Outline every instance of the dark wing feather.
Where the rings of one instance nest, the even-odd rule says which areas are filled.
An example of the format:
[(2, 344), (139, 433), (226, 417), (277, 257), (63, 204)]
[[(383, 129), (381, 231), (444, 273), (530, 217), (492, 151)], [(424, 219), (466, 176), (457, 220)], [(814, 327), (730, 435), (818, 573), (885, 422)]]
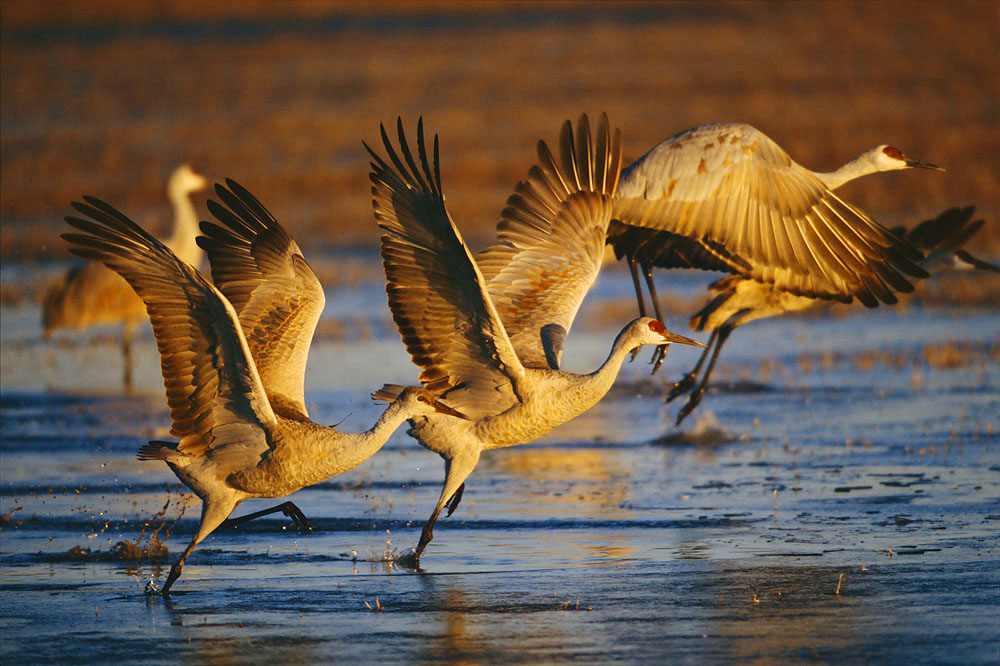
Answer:
[(145, 302), (161, 358), (161, 365), (173, 426), (171, 432), (181, 440), (177, 450), (192, 455), (201, 455), (211, 449), (227, 444), (241, 444), (249, 455), (267, 449), (267, 433), (276, 421), (232, 306), (197, 270), (181, 261), (168, 248), (110, 205), (91, 197), (85, 197), (86, 203), (73, 203), (74, 208), (88, 219), (67, 216), (66, 221), (81, 232), (63, 234), (75, 255), (101, 262), (121, 275)]
[(594, 146), (587, 115), (580, 116), (575, 138), (569, 120), (563, 124), (560, 139), (561, 162), (557, 163), (544, 142), (538, 144), (538, 165), (532, 167), (527, 180), (519, 183), (502, 214), (496, 243), (479, 252), (477, 261), (489, 286), (489, 292), (518, 356), (527, 368), (558, 368), (564, 339), (583, 300), (599, 273), (611, 210), (611, 201), (617, 186), (621, 163), (620, 131), (610, 132), (606, 114), (601, 114)]
[(218, 184), (214, 187), (223, 204), (208, 200), (209, 211), (226, 227), (207, 222), (201, 224), (203, 236), (197, 241), (208, 255), (215, 284), (234, 306), (265, 388), (271, 396), (280, 395), (288, 399), (303, 416), (307, 415), (304, 399), (304, 376), (311, 341), (325, 303), (323, 289), (296, 242), (254, 196), (234, 181), (227, 180), (227, 187)]
[(423, 369), (419, 379), (428, 389), (438, 394), (461, 390), (461, 397), (449, 393), (449, 403), (472, 418), (501, 411), (514, 403), (517, 383), (524, 377), (524, 370), (485, 289), (485, 280), (446, 210), (440, 184), (437, 137), (434, 142), (433, 175), (429, 166), (424, 141), (422, 121), (418, 125), (417, 135), (420, 169), (416, 165), (399, 120), (397, 124), (400, 149), (404, 156), (401, 160), (382, 127), (382, 140), (389, 162), (365, 145), (373, 159), (371, 176), (376, 223), (386, 232), (381, 238), (381, 253), (386, 274), (388, 303), (403, 340), (415, 364)]

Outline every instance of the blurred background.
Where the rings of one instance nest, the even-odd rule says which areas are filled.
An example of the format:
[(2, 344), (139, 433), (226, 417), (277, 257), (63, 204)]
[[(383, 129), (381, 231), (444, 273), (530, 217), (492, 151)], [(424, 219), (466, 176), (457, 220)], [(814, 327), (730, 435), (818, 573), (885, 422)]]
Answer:
[[(255, 192), (306, 248), (374, 246), (378, 237), (372, 218), (363, 140), (378, 141), (378, 124), (423, 117), (428, 129), (441, 135), (442, 178), (453, 217), (477, 248), (489, 239), (507, 195), (533, 162), (537, 139), (554, 140), (563, 119), (605, 111), (623, 131), (626, 164), (656, 143), (691, 126), (718, 121), (747, 121), (774, 138), (795, 160), (814, 170), (831, 170), (873, 145), (887, 142), (918, 158), (944, 165), (948, 173), (914, 172), (881, 174), (848, 184), (842, 195), (887, 225), (913, 224), (951, 206), (975, 204), (988, 223), (970, 247), (988, 258), (1000, 255), (1000, 159), (999, 5), (995, 2), (817, 3), (499, 3), (147, 0), (124, 2), (7, 0), (0, 7), (1, 183), (2, 257), (30, 262), (66, 258), (59, 232), (70, 201), (88, 193), (110, 201), (157, 233), (166, 234), (171, 218), (164, 187), (171, 169), (185, 161), (214, 181), (231, 176)], [(17, 289), (5, 286), (5, 298), (33, 297), (33, 284)]]

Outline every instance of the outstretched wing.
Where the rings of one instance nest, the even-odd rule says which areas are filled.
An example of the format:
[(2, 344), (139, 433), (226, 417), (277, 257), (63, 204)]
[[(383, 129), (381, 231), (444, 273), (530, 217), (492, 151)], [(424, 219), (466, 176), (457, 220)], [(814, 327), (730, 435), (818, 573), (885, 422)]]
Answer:
[(172, 434), (180, 438), (179, 451), (197, 456), (224, 444), (241, 444), (250, 456), (268, 449), (268, 433), (276, 421), (233, 307), (196, 269), (178, 259), (171, 250), (110, 205), (92, 197), (84, 197), (86, 204), (74, 202), (73, 207), (88, 219), (67, 216), (66, 222), (84, 233), (63, 233), (74, 255), (102, 262), (124, 278), (145, 302), (161, 357), (161, 365), (172, 422)]
[(556, 160), (544, 142), (538, 144), (538, 164), (530, 169), (528, 179), (519, 183), (502, 213), (497, 242), (479, 253), (477, 261), (488, 283), (488, 290), (518, 356), (526, 367), (559, 369), (564, 340), (579, 308), (599, 272), (611, 210), (611, 201), (617, 186), (621, 163), (621, 133), (616, 129), (612, 139), (606, 114), (601, 115), (594, 142), (587, 115), (580, 116), (575, 139), (569, 120), (563, 124), (560, 136), (560, 163)]
[(365, 144), (373, 158), (371, 175), (375, 219), (384, 232), (380, 248), (387, 279), (388, 303), (403, 340), (415, 364), (422, 368), (421, 383), (438, 395), (448, 394), (449, 403), (472, 418), (501, 411), (514, 403), (516, 386), (525, 373), (486, 290), (484, 279), (446, 209), (440, 183), (437, 136), (434, 142), (434, 170), (430, 170), (424, 144), (422, 120), (418, 123), (417, 138), (421, 168), (415, 164), (400, 121), (396, 121), (403, 164), (382, 126), (382, 142), (392, 166)]
[(888, 231), (858, 209), (840, 199), (815, 176), (792, 161), (782, 149), (762, 133), (749, 126), (729, 123), (696, 127), (663, 142), (623, 171), (614, 216), (626, 224), (663, 230), (708, 243), (716, 243), (751, 266), (747, 276), (793, 293), (848, 302), (854, 297), (869, 306), (897, 301), (892, 291), (910, 292), (913, 286), (900, 274), (926, 278), (926, 272), (916, 264), (924, 257), (907, 242)]
[(234, 181), (227, 179), (228, 188), (216, 183), (215, 190), (223, 204), (208, 200), (208, 208), (225, 227), (202, 221), (198, 243), (208, 254), (214, 283), (235, 308), (262, 381), (276, 408), (287, 404), (307, 417), (304, 396), (304, 376), (310, 345), (325, 302), (323, 289), (296, 242), (255, 197)]

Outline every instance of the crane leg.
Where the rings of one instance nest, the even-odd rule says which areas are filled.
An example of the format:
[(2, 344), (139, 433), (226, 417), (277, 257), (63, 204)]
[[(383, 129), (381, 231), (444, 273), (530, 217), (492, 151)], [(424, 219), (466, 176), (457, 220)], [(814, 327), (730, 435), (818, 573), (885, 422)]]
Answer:
[[(627, 261), (632, 278), (637, 300), (640, 317), (646, 317), (646, 308), (642, 291), (634, 254), (631, 253), (627, 255)], [(637, 347), (630, 352), (630, 362), (634, 361), (641, 348)]]
[(225, 520), (221, 526), (226, 528), (235, 527), (254, 519), (274, 513), (281, 512), (292, 520), (300, 534), (311, 533), (313, 529), (307, 518), (299, 508), (291, 501), (286, 501), (280, 505), (235, 518)]
[(673, 384), (665, 402), (669, 403), (680, 395), (689, 391), (693, 388), (697, 376), (703, 366), (705, 361), (711, 353), (717, 339), (719, 329), (712, 330), (712, 332), (707, 346), (692, 370), (686, 374), (679, 380)]
[(124, 326), (122, 337), (123, 368), (123, 385), (127, 390), (132, 388), (133, 384), (133, 364), (132, 341), (132, 336), (135, 325), (132, 321), (127, 321)]
[[(454, 458), (445, 460), (446, 476), (442, 492), (431, 516), (422, 529), (421, 536), (417, 546), (412, 555), (412, 561), (416, 563), (433, 536), (433, 527), (442, 510), (447, 506), (452, 505), (449, 514), (458, 506), (464, 486), (465, 480), (475, 467), (478, 462), (480, 452), (477, 448), (474, 452), (465, 453)], [(457, 495), (458, 499), (453, 498)]]
[[(227, 498), (224, 502), (210, 502), (206, 500), (203, 504), (202, 517), (198, 532), (178, 559), (172, 566), (165, 583), (158, 593), (164, 597), (168, 596), (170, 588), (180, 575), (184, 563), (195, 547), (220, 525), (222, 524), (238, 503)], [(147, 587), (147, 593), (158, 592), (153, 588)]]
[(462, 483), (446, 505), (447, 510), (446, 517), (450, 517), (460, 504), (465, 485), (466, 484)]
[(708, 380), (713, 370), (723, 345), (733, 329), (728, 326), (724, 326), (717, 329), (719, 334), (717, 339), (715, 348), (708, 366), (697, 389), (691, 395), (688, 401), (681, 409), (678, 414), (675, 425), (679, 425), (686, 416), (690, 414), (700, 402), (707, 386)]
[[(657, 319), (662, 322), (663, 318), (652, 274), (652, 267), (648, 262), (643, 262), (642, 267), (654, 312)], [(653, 366), (651, 374), (655, 374), (665, 360), (666, 354), (668, 349), (668, 345), (659, 345), (655, 349), (650, 362)]]

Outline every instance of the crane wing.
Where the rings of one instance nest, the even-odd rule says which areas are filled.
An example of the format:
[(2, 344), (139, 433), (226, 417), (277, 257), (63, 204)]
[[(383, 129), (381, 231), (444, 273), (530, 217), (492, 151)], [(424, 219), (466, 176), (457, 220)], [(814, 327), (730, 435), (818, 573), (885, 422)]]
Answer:
[(559, 369), (564, 340), (582, 302), (599, 273), (611, 210), (611, 200), (617, 186), (621, 163), (621, 135), (617, 128), (612, 139), (606, 114), (601, 115), (594, 145), (587, 115), (580, 116), (575, 141), (570, 121), (564, 122), (560, 136), (560, 165), (543, 141), (538, 144), (539, 164), (531, 168), (527, 181), (519, 183), (502, 213), (497, 242), (478, 253), (477, 262), (488, 283), (488, 290), (518, 356), (526, 367)]
[(897, 301), (892, 291), (911, 292), (913, 287), (900, 273), (926, 278), (926, 272), (916, 264), (924, 257), (909, 244), (869, 218), (865, 213), (840, 199), (810, 172), (796, 164), (777, 144), (751, 126), (735, 124), (718, 124), (694, 128), (663, 142), (623, 171), (614, 216), (626, 224), (657, 229), (720, 245), (729, 253), (750, 263), (749, 276), (793, 293), (848, 302), (855, 296), (868, 307)]
[(963, 208), (952, 208), (944, 211), (934, 218), (923, 221), (911, 229), (907, 230), (903, 227), (894, 227), (893, 232), (905, 239), (916, 247), (928, 252), (934, 250), (959, 248), (973, 236), (984, 225), (984, 220), (971, 221), (975, 211), (974, 205)]
[(373, 158), (371, 175), (375, 220), (386, 233), (381, 238), (381, 253), (387, 278), (388, 303), (405, 344), (415, 364), (423, 369), (419, 379), (430, 391), (449, 397), (449, 403), (474, 418), (504, 410), (515, 402), (518, 385), (526, 375), (485, 288), (486, 282), (446, 209), (440, 183), (437, 136), (434, 142), (434, 171), (430, 170), (424, 144), (422, 120), (417, 125), (420, 168), (415, 164), (399, 119), (397, 125), (400, 149), (406, 165), (400, 160), (382, 126), (382, 140), (391, 165), (365, 144)]
[(225, 227), (203, 221), (201, 228), (204, 235), (198, 238), (198, 243), (208, 254), (214, 283), (235, 308), (263, 384), (276, 409), (286, 405), (303, 416), (308, 415), (304, 399), (304, 376), (310, 345), (325, 302), (323, 289), (296, 242), (255, 197), (234, 181), (226, 179), (228, 188), (217, 184), (215, 189), (222, 202), (208, 201), (209, 210)]
[(177, 450), (192, 455), (203, 455), (206, 451), (228, 444), (239, 444), (248, 455), (258, 455), (268, 449), (269, 433), (276, 421), (233, 307), (196, 269), (178, 259), (171, 250), (110, 205), (92, 197), (84, 197), (86, 204), (74, 202), (73, 207), (88, 219), (67, 216), (66, 222), (84, 233), (63, 233), (74, 255), (102, 262), (124, 278), (145, 302), (161, 357), (161, 365), (172, 422), (172, 434), (180, 438)]
[(750, 263), (738, 256), (731, 254), (720, 244), (696, 239), (666, 231), (649, 228), (631, 226), (612, 219), (608, 227), (606, 242), (613, 248), (617, 260), (631, 253), (638, 263), (665, 269), (678, 268), (716, 271), (744, 275), (752, 269)]

